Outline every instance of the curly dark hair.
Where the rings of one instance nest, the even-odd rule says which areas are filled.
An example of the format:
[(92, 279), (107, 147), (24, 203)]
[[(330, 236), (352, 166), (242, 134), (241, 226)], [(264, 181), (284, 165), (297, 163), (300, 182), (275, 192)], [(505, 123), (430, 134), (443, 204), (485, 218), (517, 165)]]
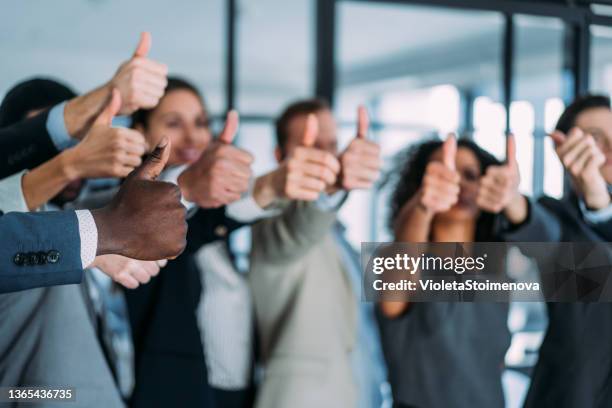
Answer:
[[(388, 225), (391, 231), (402, 208), (417, 192), (421, 185), (425, 170), (433, 155), (443, 144), (440, 138), (426, 140), (409, 147), (396, 155), (393, 167), (384, 184), (392, 182), (394, 186), (391, 198)], [(469, 148), (475, 155), (480, 163), (481, 174), (484, 174), (489, 166), (502, 164), (494, 156), (484, 150), (471, 140), (459, 139), (457, 143), (459, 147)], [(483, 212), (477, 221), (476, 236), (476, 241), (487, 241), (494, 240), (496, 236), (495, 230), (496, 215), (491, 213)]]

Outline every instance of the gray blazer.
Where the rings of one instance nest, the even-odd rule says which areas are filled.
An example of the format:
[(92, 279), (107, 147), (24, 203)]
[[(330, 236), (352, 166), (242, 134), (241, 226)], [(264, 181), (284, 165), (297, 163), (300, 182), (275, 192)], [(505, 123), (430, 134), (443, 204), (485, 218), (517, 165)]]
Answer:
[[(101, 349), (79, 285), (67, 285), (25, 291), (0, 295), (0, 377), (0, 385), (5, 386), (37, 386), (74, 387), (77, 402), (65, 404), (76, 408), (123, 407), (124, 405), (118, 392), (112, 375)], [(36, 407), (57, 407), (57, 403), (36, 403)], [(32, 402), (12, 405), (30, 407)]]
[(335, 408), (354, 407), (356, 396), (350, 357), (356, 334), (356, 308), (353, 292), (331, 233), (336, 213), (319, 210), (315, 203), (293, 202), (279, 216), (261, 221), (253, 227), (250, 280), (254, 302), (257, 328), (260, 338), (261, 354), (265, 367), (265, 376), (255, 403), (258, 408), (313, 408)]

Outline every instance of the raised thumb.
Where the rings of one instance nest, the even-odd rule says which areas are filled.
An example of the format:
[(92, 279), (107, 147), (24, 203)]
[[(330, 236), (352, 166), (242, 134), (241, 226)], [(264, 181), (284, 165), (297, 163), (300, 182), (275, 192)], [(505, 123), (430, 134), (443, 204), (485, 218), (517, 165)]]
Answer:
[(171, 143), (168, 137), (164, 137), (153, 151), (144, 161), (141, 165), (132, 172), (131, 177), (144, 180), (154, 180), (159, 176), (165, 167), (170, 154)]
[(133, 55), (133, 57), (147, 57), (151, 47), (151, 41), (152, 43), (151, 34), (148, 32), (142, 32), (140, 38), (139, 42), (135, 51)]
[(358, 109), (358, 121), (357, 138), (366, 138), (368, 133), (369, 125), (369, 119), (367, 110), (364, 105), (360, 105)]
[(98, 125), (111, 126), (113, 118), (116, 116), (120, 109), (122, 101), (120, 92), (115, 88), (113, 88), (111, 94), (110, 98), (107, 104), (103, 110), (95, 120), (95, 124)]
[(566, 138), (565, 134), (560, 131), (556, 130), (550, 134), (549, 135), (557, 147), (565, 142)]
[(227, 144), (231, 144), (237, 132), (239, 124), (239, 116), (237, 111), (233, 110), (228, 112), (224, 128), (218, 138), (222, 142)]
[(511, 133), (507, 135), (506, 156), (506, 162), (508, 166), (512, 167), (516, 167), (517, 163), (516, 156), (516, 140), (514, 134)]
[(455, 166), (457, 147), (457, 141), (455, 135), (451, 133), (448, 136), (442, 147), (443, 151), (443, 164), (448, 168), (455, 171), (456, 166)]
[(312, 147), (316, 140), (319, 131), (318, 126), (318, 121), (315, 115), (311, 113), (307, 117), (302, 140), (302, 145), (306, 147)]

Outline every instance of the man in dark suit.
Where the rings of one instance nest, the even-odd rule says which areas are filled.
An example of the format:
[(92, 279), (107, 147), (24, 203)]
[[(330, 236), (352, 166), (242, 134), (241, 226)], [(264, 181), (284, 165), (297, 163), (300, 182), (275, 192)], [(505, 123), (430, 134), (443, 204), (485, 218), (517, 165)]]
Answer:
[[(612, 208), (608, 186), (612, 183), (612, 116), (609, 98), (600, 96), (588, 96), (578, 99), (568, 107), (559, 120), (556, 131), (551, 136), (556, 144), (556, 151), (570, 177), (572, 187), (561, 201), (545, 196), (537, 204), (553, 219), (546, 223), (527, 223), (510, 232), (505, 238), (516, 241), (607, 242), (612, 239)], [(569, 303), (548, 303), (549, 326), (539, 353), (539, 359), (532, 376), (531, 386), (524, 407), (599, 408), (612, 406), (612, 303), (573, 302)], [(544, 270), (554, 270), (555, 255), (547, 260), (540, 259), (540, 268)], [(612, 253), (606, 256), (612, 261)]]
[(177, 257), (184, 249), (187, 226), (185, 220), (185, 209), (181, 202), (180, 188), (170, 183), (154, 181), (164, 167), (169, 154), (169, 144), (166, 139), (126, 180), (117, 194), (106, 207), (91, 211), (73, 211), (31, 214), (11, 213), (0, 215), (0, 293), (10, 292), (46, 286), (77, 283), (81, 281), (83, 269), (93, 261), (96, 255), (117, 254), (136, 259), (147, 260), (158, 260)]

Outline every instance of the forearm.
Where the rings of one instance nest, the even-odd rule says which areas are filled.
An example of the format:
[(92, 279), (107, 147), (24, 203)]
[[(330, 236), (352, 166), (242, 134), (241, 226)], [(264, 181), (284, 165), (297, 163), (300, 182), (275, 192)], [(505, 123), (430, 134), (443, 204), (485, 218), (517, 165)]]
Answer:
[(519, 225), (523, 223), (527, 219), (529, 206), (527, 200), (523, 195), (517, 194), (517, 195), (504, 210), (504, 214), (511, 223), (515, 225)]
[(396, 242), (427, 242), (429, 238), (431, 223), (433, 219), (433, 213), (422, 206), (418, 202), (418, 197), (415, 197), (406, 204), (401, 210), (394, 227), (395, 239)]
[(22, 186), (24, 198), (29, 210), (32, 211), (40, 207), (54, 197), (65, 188), (68, 184), (76, 179), (76, 173), (73, 171), (68, 159), (68, 155), (66, 151), (29, 172), (24, 175), (22, 179)]
[(111, 94), (111, 90), (110, 85), (106, 84), (98, 88), (81, 96), (75, 98), (69, 101), (66, 106), (64, 112), (64, 119), (66, 128), (70, 136), (80, 140), (85, 136), (96, 118), (104, 108)]
[[(419, 204), (419, 198), (416, 196), (406, 204), (399, 213), (394, 230), (396, 242), (426, 242), (429, 240), (430, 228), (434, 214)], [(379, 303), (380, 309), (384, 316), (391, 318), (396, 318), (405, 313), (409, 306), (409, 299), (406, 293), (405, 301), (400, 301), (396, 300), (390, 301), (382, 301)]]
[(271, 172), (258, 177), (255, 181), (253, 189), (253, 198), (260, 208), (264, 209), (277, 202), (279, 198), (279, 195), (276, 188), (275, 172)]

